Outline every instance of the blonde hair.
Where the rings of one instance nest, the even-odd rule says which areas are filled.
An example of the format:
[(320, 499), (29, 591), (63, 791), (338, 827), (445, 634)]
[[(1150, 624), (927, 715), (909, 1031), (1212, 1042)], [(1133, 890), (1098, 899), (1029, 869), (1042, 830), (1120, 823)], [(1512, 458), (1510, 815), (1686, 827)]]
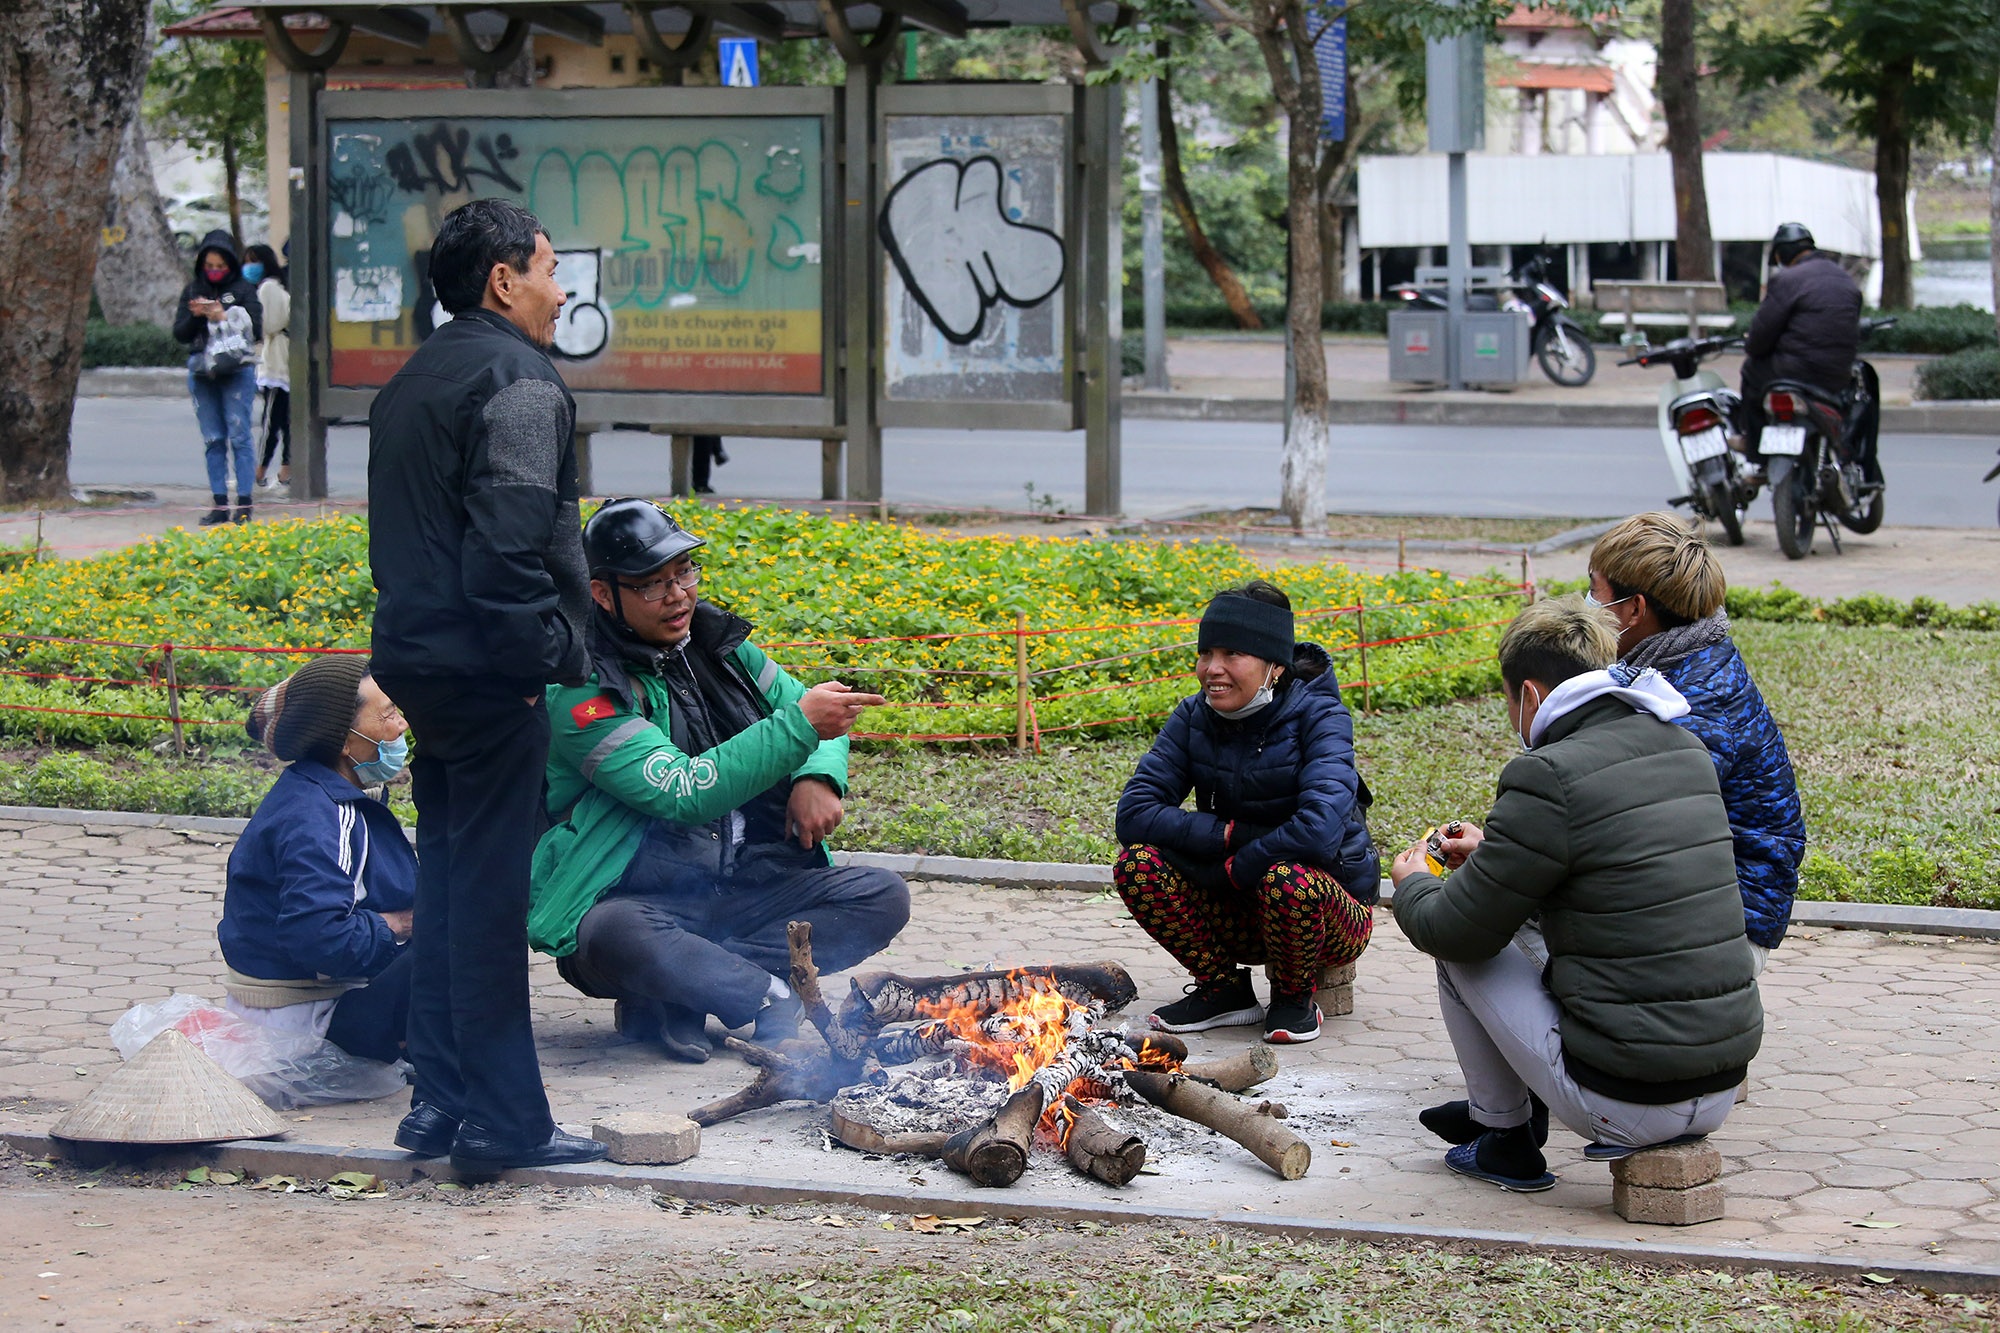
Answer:
[(1608, 667), (1617, 657), (1618, 624), (1608, 610), (1589, 605), (1578, 593), (1535, 602), (1520, 612), (1503, 633), (1497, 655), (1509, 692), (1517, 691), (1524, 680), (1533, 679), (1551, 687), (1578, 675)]
[(1671, 514), (1653, 511), (1628, 518), (1600, 537), (1591, 550), (1588, 568), (1606, 578), (1615, 596), (1644, 595), (1664, 624), (1671, 625), (1708, 618), (1723, 607), (1727, 581), (1719, 562), (1693, 526)]

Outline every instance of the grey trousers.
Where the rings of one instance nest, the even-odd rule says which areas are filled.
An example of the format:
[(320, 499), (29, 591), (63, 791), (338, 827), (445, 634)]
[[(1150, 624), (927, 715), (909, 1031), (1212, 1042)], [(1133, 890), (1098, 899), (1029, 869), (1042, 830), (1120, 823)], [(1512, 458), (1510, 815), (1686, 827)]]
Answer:
[(1493, 958), (1472, 964), (1438, 962), (1440, 1001), (1445, 1024), (1464, 1076), (1473, 1120), (1492, 1128), (1511, 1128), (1529, 1122), (1531, 1092), (1542, 1099), (1553, 1117), (1588, 1141), (1632, 1147), (1646, 1147), (1689, 1134), (1709, 1134), (1721, 1126), (1735, 1103), (1734, 1088), (1659, 1107), (1626, 1102), (1581, 1087), (1567, 1074), (1562, 1053), (1559, 1006), (1542, 982), (1538, 964), (1519, 948), (1508, 947)]

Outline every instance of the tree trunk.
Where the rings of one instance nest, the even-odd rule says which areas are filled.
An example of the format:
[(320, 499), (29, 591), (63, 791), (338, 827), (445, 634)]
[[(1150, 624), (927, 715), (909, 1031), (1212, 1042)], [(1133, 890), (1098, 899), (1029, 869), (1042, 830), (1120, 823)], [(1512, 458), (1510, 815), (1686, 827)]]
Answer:
[(112, 176), (110, 199), (105, 212), (106, 228), (95, 274), (95, 291), (106, 321), (115, 324), (150, 323), (166, 329), (173, 322), (175, 300), (188, 275), (157, 191), (141, 116), (132, 115)]
[(1256, 34), (1273, 79), (1273, 91), (1286, 114), (1288, 128), (1287, 167), (1289, 235), (1289, 276), (1287, 335), (1292, 348), (1293, 390), (1288, 409), (1280, 479), (1280, 507), (1299, 533), (1324, 527), (1328, 437), (1327, 370), (1321, 330), (1322, 253), (1320, 240), (1319, 145), (1321, 92), (1304, 0), (1275, 0), (1261, 11), (1279, 22), (1261, 26)]
[(69, 435), (89, 300), (112, 172), (127, 123), (133, 115), (146, 68), (149, 6), (143, 0), (46, 0), (0, 8), (0, 503), (67, 499)]
[(1715, 281), (1714, 251), (1708, 217), (1699, 120), (1698, 64), (1694, 30), (1694, 0), (1661, 0), (1658, 92), (1667, 127), (1667, 146), (1671, 157), (1676, 211), (1676, 256), (1681, 281)]
[(1172, 112), (1171, 71), (1163, 71), (1156, 84), (1161, 103), (1159, 114), (1164, 196), (1184, 231), (1191, 252), (1210, 277), (1240, 328), (1248, 330), (1262, 329), (1262, 322), (1232, 266), (1206, 236), (1184, 177), (1177, 129)]
[(1881, 244), (1882, 284), (1879, 306), (1884, 309), (1908, 309), (1912, 304), (1912, 280), (1909, 237), (1907, 225), (1911, 135), (1906, 100), (1913, 75), (1911, 61), (1901, 60), (1886, 65), (1877, 97), (1875, 174)]
[(230, 232), (239, 260), (243, 257), (245, 246), (243, 235), (240, 187), (240, 167), (234, 136), (225, 136), (222, 143), (225, 191)]

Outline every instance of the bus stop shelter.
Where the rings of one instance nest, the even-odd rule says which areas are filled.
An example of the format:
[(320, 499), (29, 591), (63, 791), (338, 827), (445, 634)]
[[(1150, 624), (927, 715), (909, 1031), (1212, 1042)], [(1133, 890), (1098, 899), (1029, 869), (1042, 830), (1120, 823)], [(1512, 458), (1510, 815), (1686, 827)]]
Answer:
[[(1116, 84), (906, 83), (883, 77), (906, 28), (959, 36), (976, 27), (1036, 26), (1067, 30), (1086, 69), (1102, 66), (1116, 5), (1085, 0), (905, 0), (854, 6), (831, 0), (633, 0), (625, 4), (384, 5), (373, 0), (320, 0), (309, 8), (258, 5), (242, 10), (281, 67), (292, 278), (294, 491), (305, 499), (325, 495), (327, 419), (365, 416), (376, 391), (445, 318), (428, 281), (429, 242), (442, 216), (471, 197), (507, 196), (531, 208), (550, 231), (567, 300), (552, 353), (577, 399), (580, 440), (618, 423), (673, 437), (673, 488), (686, 490), (687, 439), (697, 433), (820, 439), (823, 498), (881, 501), (884, 426), (1082, 431), (1088, 513), (1120, 510), (1120, 94)], [(829, 44), (845, 67), (839, 87), (680, 87), (718, 33)], [(533, 42), (531, 69), (570, 67), (570, 55), (617, 43), (659, 73), (650, 87), (498, 87)], [(359, 46), (411, 53), (424, 78), (385, 77), (386, 56), (353, 64)]]

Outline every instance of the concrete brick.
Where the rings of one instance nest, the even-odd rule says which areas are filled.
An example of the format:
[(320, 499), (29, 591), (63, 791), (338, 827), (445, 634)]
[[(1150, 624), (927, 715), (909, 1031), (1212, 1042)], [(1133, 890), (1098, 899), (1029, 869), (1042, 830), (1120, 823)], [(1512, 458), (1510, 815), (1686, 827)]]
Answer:
[(1315, 997), (1325, 1017), (1347, 1016), (1354, 1012), (1354, 988), (1351, 983), (1327, 988), (1322, 988), (1317, 991)]
[(1718, 1181), (1683, 1189), (1648, 1188), (1613, 1179), (1613, 1209), (1619, 1216), (1629, 1222), (1658, 1225), (1685, 1226), (1718, 1220), (1723, 1217), (1725, 1200), (1723, 1187)]
[(1330, 966), (1322, 968), (1317, 987), (1322, 990), (1332, 989), (1343, 985), (1351, 986), (1356, 978), (1356, 965), (1352, 963)]
[(1707, 1141), (1665, 1146), (1641, 1151), (1610, 1164), (1614, 1182), (1640, 1188), (1684, 1190), (1716, 1180), (1721, 1173), (1722, 1161), (1719, 1151)]
[(674, 1164), (693, 1158), (699, 1149), (700, 1127), (685, 1116), (671, 1113), (625, 1112), (599, 1118), (592, 1126), (592, 1138), (609, 1145), (609, 1159), (616, 1163), (658, 1165)]

